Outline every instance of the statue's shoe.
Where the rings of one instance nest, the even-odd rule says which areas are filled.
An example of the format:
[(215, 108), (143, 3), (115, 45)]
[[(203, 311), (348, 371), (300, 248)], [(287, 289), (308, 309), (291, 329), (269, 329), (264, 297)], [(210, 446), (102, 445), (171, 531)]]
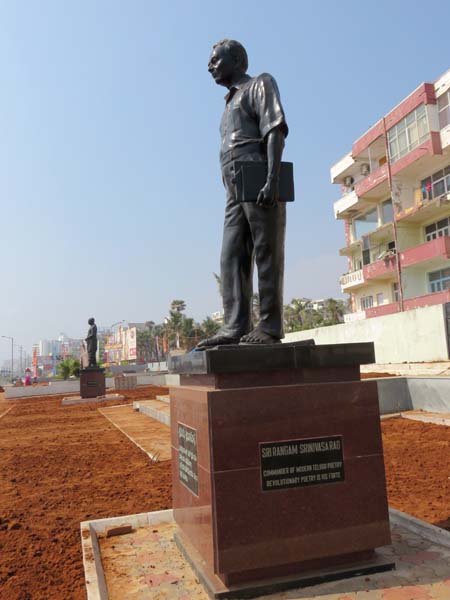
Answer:
[(222, 345), (239, 344), (240, 339), (237, 337), (232, 337), (221, 334), (215, 335), (202, 341), (197, 344), (196, 349), (204, 349)]

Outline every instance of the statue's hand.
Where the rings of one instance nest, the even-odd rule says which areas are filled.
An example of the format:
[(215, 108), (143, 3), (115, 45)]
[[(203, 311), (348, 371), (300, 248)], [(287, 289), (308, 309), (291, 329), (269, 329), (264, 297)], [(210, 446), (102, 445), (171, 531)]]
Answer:
[(278, 181), (273, 179), (272, 180), (268, 180), (264, 186), (260, 191), (257, 198), (256, 204), (265, 208), (270, 207), (275, 205), (278, 200), (278, 194), (279, 196), (278, 187)]

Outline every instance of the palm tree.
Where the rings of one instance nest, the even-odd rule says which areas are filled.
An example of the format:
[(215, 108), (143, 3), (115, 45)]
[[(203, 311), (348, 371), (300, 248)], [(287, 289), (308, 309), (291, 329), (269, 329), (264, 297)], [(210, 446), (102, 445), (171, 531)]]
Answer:
[(208, 316), (204, 320), (201, 325), (201, 328), (205, 338), (208, 338), (213, 336), (218, 331), (220, 327), (220, 323), (219, 323)]
[(172, 312), (176, 312), (180, 313), (184, 311), (186, 308), (186, 304), (184, 300), (174, 300), (171, 302), (170, 311)]

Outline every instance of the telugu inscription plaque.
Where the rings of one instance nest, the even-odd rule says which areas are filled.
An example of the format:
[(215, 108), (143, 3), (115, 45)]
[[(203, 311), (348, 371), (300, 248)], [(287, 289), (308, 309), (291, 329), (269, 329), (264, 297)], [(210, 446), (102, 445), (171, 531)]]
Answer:
[(197, 431), (183, 424), (178, 423), (178, 437), (179, 459), (179, 479), (192, 493), (198, 496), (198, 466), (197, 443)]
[(344, 469), (342, 436), (325, 437), (260, 443), (261, 474), (263, 491), (268, 491), (322, 484), (334, 483), (344, 480)]

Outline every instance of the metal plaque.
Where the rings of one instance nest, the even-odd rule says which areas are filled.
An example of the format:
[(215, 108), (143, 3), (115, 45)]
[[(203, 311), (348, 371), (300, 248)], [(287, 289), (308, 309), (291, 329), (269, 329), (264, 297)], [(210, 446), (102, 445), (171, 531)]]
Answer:
[(198, 466), (197, 443), (197, 431), (183, 424), (178, 423), (178, 438), (179, 460), (179, 479), (192, 493), (198, 496)]
[(268, 491), (322, 484), (329, 484), (344, 481), (344, 469), (342, 436), (325, 437), (260, 443), (260, 451), (262, 491)]

